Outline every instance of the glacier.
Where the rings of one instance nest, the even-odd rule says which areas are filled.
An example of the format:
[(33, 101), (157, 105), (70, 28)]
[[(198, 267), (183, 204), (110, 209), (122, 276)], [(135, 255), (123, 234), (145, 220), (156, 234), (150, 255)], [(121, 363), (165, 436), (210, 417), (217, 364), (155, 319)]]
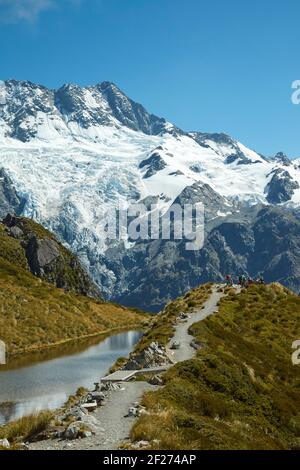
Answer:
[[(131, 100), (113, 84), (107, 82), (91, 87), (80, 87), (76, 85), (65, 85), (56, 91), (28, 82), (10, 80), (3, 82), (0, 109), (0, 166), (9, 177), (22, 201), (22, 215), (32, 218), (57, 234), (63, 243), (76, 253), (108, 299), (122, 300), (130, 285), (124, 278), (126, 258), (133, 246), (122, 241), (108, 242), (101, 238), (101, 222), (104, 216), (104, 208), (122, 203), (127, 204), (146, 200), (156, 201), (161, 210), (165, 211), (191, 188), (195, 188), (198, 195), (207, 208), (209, 216), (208, 224), (214, 227), (233, 215), (251, 213), (251, 208), (275, 205), (286, 209), (300, 206), (300, 161), (290, 160), (280, 153), (272, 158), (265, 157), (226, 135), (183, 131), (165, 120), (148, 113), (142, 106)], [(138, 256), (139, 261), (134, 257), (131, 262), (144, 264)], [(156, 257), (151, 258), (143, 259), (151, 264)], [(186, 290), (191, 287), (187, 282)]]

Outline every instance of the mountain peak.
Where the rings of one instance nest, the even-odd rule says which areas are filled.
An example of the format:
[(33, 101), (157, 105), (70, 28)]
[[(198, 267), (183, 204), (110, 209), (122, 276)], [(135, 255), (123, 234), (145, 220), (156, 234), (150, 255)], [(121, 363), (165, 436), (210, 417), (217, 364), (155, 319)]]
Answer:
[(85, 87), (72, 83), (67, 83), (54, 90), (26, 81), (9, 80), (5, 82), (5, 99), (1, 106), (0, 127), (0, 138), (16, 139), (25, 143), (35, 139), (46, 141), (52, 144), (58, 139), (79, 140), (90, 140), (96, 138), (101, 126), (113, 126), (118, 128), (123, 127), (149, 135), (154, 135), (173, 132), (175, 128), (164, 119), (151, 114), (141, 105), (132, 100), (113, 83), (109, 81), (104, 81), (94, 86)]
[(285, 166), (289, 166), (291, 164), (291, 160), (290, 159), (285, 153), (281, 151), (276, 154), (273, 159), (278, 162), (284, 164)]

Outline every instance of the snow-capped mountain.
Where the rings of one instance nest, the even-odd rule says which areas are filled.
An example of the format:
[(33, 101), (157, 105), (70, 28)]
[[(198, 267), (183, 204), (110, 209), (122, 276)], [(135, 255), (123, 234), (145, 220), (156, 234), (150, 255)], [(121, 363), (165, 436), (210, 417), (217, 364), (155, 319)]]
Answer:
[[(108, 243), (101, 238), (100, 224), (104, 214), (104, 206), (129, 201), (157, 202), (162, 210), (167, 210), (174, 201), (203, 201), (206, 209), (207, 234), (225, 222), (244, 221), (251, 214), (251, 224), (257, 215), (254, 209), (264, 205), (292, 210), (300, 206), (300, 160), (291, 161), (281, 152), (273, 158), (266, 158), (226, 135), (183, 131), (165, 120), (149, 113), (140, 105), (131, 100), (112, 83), (105, 82), (95, 86), (83, 88), (76, 85), (65, 85), (56, 91), (28, 82), (11, 80), (1, 83), (0, 93), (0, 213), (10, 209), (36, 220), (51, 229), (74, 251), (79, 255), (107, 297), (127, 302), (127, 298), (139, 285), (139, 270), (149, 265), (149, 271), (145, 278), (145, 286), (150, 292), (153, 286), (154, 267), (159, 255), (157, 249), (165, 250), (165, 244), (156, 248), (150, 243)], [(225, 268), (209, 269), (207, 262), (196, 259), (197, 270), (192, 281), (188, 277), (177, 287), (167, 288), (168, 294), (154, 293), (156, 310), (163, 302), (210, 276), (221, 277)], [(169, 271), (167, 260), (161, 254), (161, 264)], [(172, 241), (176, 254), (180, 244)], [(138, 299), (129, 296), (136, 305)], [(242, 269), (248, 269), (244, 262)]]

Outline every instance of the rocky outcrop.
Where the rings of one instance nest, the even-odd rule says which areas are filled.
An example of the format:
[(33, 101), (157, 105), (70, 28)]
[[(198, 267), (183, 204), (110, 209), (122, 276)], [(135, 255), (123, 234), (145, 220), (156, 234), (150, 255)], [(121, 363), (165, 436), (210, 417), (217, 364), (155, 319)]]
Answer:
[(59, 258), (60, 254), (59, 248), (57, 244), (54, 240), (50, 239), (38, 239), (36, 235), (32, 235), (30, 238), (26, 247), (26, 256), (32, 273), (37, 276), (42, 277), (46, 274), (49, 266), (50, 266)]
[(273, 175), (265, 190), (267, 195), (267, 199), (269, 203), (274, 204), (279, 204), (291, 200), (295, 190), (299, 188), (299, 183), (292, 178), (290, 174), (282, 169), (277, 169), (273, 171)]
[(144, 160), (139, 164), (139, 168), (142, 169), (146, 169), (145, 173), (143, 177), (144, 178), (149, 178), (154, 175), (159, 171), (163, 170), (166, 166), (166, 164), (161, 156), (159, 152), (153, 152), (148, 158)]
[(29, 271), (36, 276), (53, 284), (57, 287), (79, 294), (97, 298), (100, 298), (100, 291), (92, 281), (75, 256), (71, 253), (62, 245), (58, 241), (52, 234), (39, 225), (28, 219), (8, 214), (3, 221), (7, 235), (17, 240), (26, 257)]
[(292, 163), (290, 159), (286, 154), (282, 152), (278, 152), (273, 159), (275, 161), (279, 163), (281, 163), (285, 166), (289, 166), (293, 164)]
[[(224, 163), (229, 165), (235, 163), (238, 165), (250, 165), (254, 164), (261, 163), (261, 160), (249, 158), (241, 149), (238, 143), (233, 138), (228, 135), (224, 133), (212, 133), (194, 132), (188, 134), (200, 145), (205, 145), (209, 148), (210, 147), (209, 143), (211, 142), (218, 145), (223, 146), (229, 147), (232, 151), (232, 153), (226, 157)], [(263, 159), (266, 160), (262, 155), (259, 156)]]
[(166, 348), (156, 342), (152, 342), (148, 347), (141, 352), (131, 354), (128, 361), (124, 367), (124, 370), (137, 370), (147, 368), (149, 368), (171, 364), (171, 361), (166, 351)]
[(17, 213), (21, 213), (23, 204), (22, 198), (19, 197), (16, 191), (12, 181), (8, 175), (3, 168), (0, 168), (0, 219), (4, 217), (8, 212)]

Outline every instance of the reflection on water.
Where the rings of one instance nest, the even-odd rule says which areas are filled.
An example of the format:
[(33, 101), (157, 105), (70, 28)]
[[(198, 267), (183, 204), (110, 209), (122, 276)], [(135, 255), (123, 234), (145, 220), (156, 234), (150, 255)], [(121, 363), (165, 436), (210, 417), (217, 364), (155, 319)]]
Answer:
[[(35, 355), (30, 358), (15, 361), (11, 364), (1, 367), (0, 372), (0, 424), (17, 419), (23, 416), (46, 409), (52, 409), (61, 406), (66, 400), (68, 396), (76, 391), (79, 386), (90, 388), (105, 374), (118, 357), (128, 355), (141, 336), (141, 332), (131, 331), (109, 337), (95, 344), (91, 345), (66, 345), (60, 350), (44, 352), (39, 358)], [(93, 342), (97, 341), (94, 337)]]

